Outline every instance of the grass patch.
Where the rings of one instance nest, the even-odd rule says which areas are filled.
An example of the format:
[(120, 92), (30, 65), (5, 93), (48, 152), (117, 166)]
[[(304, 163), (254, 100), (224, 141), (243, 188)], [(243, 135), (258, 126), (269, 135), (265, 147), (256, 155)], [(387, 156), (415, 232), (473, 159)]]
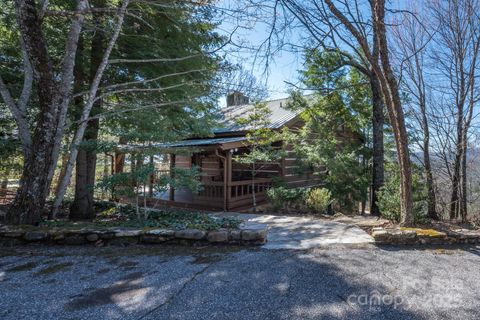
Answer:
[(36, 273), (36, 275), (48, 275), (53, 274), (66, 269), (72, 266), (74, 264), (70, 262), (66, 262), (64, 263), (60, 263), (52, 265), (41, 270)]

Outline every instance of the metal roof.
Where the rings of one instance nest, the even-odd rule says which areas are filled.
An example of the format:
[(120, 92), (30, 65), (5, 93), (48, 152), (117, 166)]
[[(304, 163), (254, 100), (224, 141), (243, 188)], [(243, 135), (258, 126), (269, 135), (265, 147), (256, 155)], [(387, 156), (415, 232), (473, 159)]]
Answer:
[(153, 147), (164, 148), (171, 148), (192, 147), (196, 146), (215, 145), (219, 145), (227, 143), (243, 141), (247, 140), (247, 138), (243, 136), (244, 137), (236, 137), (214, 138), (192, 139), (169, 143), (154, 144)]
[[(225, 107), (220, 110), (223, 118), (222, 123), (223, 127), (214, 130), (214, 133), (224, 133), (242, 131), (247, 131), (253, 128), (248, 125), (237, 125), (236, 121), (239, 117), (243, 117), (252, 109), (253, 105), (249, 104), (244, 105), (238, 105)], [(300, 114), (301, 110), (293, 110), (287, 109), (287, 105), (291, 98), (283, 98), (281, 99), (271, 100), (265, 102), (270, 111), (269, 123), (268, 128), (272, 129), (276, 129), (280, 128)], [(314, 96), (308, 94), (305, 98), (309, 100)]]
[[(242, 132), (253, 129), (248, 125), (241, 126), (236, 123), (236, 119), (243, 116), (243, 117), (252, 109), (253, 105), (249, 104), (244, 105), (238, 105), (226, 107), (220, 110), (223, 118), (223, 127), (214, 130), (214, 134)], [(265, 102), (270, 111), (269, 123), (268, 128), (273, 129), (279, 129), (300, 114), (302, 110), (291, 110), (286, 108), (290, 98), (284, 98), (282, 99), (271, 100)], [(168, 143), (161, 143), (150, 145), (149, 147), (164, 149), (190, 147), (197, 147), (226, 144), (227, 143), (238, 142), (248, 140), (244, 135), (239, 137), (218, 137), (195, 139), (189, 139)], [(309, 102), (314, 98), (314, 95), (307, 95), (303, 97)], [(140, 147), (133, 145), (128, 145), (129, 148)]]

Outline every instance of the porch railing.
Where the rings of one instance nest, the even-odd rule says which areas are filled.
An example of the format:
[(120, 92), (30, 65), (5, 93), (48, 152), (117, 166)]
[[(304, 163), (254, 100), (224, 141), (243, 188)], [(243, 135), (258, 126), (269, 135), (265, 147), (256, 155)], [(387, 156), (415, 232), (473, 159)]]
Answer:
[[(272, 178), (255, 178), (253, 184), (252, 180), (231, 181), (227, 190), (228, 206), (231, 208), (251, 204), (254, 191), (257, 201), (257, 202), (262, 201), (266, 198), (266, 191), (273, 186)], [(198, 193), (194, 195), (194, 201), (204, 205), (210, 205), (219, 207), (223, 207), (224, 190), (225, 186), (223, 181), (204, 181), (202, 184), (202, 188)], [(168, 175), (170, 170), (156, 170), (155, 177), (157, 179), (163, 175)]]
[(154, 176), (156, 180), (157, 179), (161, 177), (161, 176), (170, 175), (170, 170), (166, 169), (156, 169), (155, 172)]
[[(251, 180), (232, 181), (228, 187), (227, 191), (228, 205), (230, 208), (242, 206), (251, 203), (254, 191), (257, 201), (261, 201), (265, 199), (267, 190), (272, 187), (272, 179), (268, 178), (256, 178), (253, 183)], [(202, 183), (203, 189), (195, 196), (198, 200), (203, 202), (207, 201), (211, 201), (216, 204), (222, 204), (224, 195), (224, 185), (223, 181), (211, 181)]]
[(251, 197), (254, 190), (256, 194), (261, 194), (266, 192), (272, 185), (272, 179), (268, 178), (258, 178), (254, 180), (232, 181), (230, 185), (230, 196), (232, 199), (237, 198)]
[(16, 190), (6, 189), (4, 189), (0, 188), (0, 205), (7, 205), (11, 203), (14, 199), (16, 194)]

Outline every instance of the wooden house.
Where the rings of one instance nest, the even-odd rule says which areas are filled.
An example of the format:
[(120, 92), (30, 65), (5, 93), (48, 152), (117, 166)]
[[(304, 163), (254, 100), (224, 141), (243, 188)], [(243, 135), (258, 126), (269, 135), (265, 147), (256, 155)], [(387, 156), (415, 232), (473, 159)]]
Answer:
[[(257, 171), (252, 184), (251, 170), (247, 165), (239, 163), (234, 159), (236, 155), (249, 151), (249, 144), (246, 135), (252, 129), (247, 125), (238, 125), (236, 119), (245, 115), (251, 108), (247, 97), (237, 91), (227, 96), (227, 106), (222, 108), (223, 126), (215, 131), (213, 137), (188, 139), (162, 146), (170, 152), (170, 167), (183, 168), (189, 168), (195, 165), (200, 168), (202, 189), (199, 193), (193, 193), (188, 190), (173, 190), (156, 196), (156, 201), (162, 201), (167, 204), (198, 208), (204, 208), (222, 210), (236, 210), (242, 208), (252, 207), (253, 193), (255, 192), (256, 202), (260, 203), (266, 200), (266, 191), (271, 188), (275, 179), (283, 181), (287, 186), (294, 187), (319, 185), (321, 181), (321, 176), (310, 171), (298, 170), (297, 158), (292, 148), (281, 141), (276, 142), (278, 147), (284, 149), (286, 156), (273, 163), (265, 163)], [(293, 111), (286, 108), (288, 98), (265, 101), (270, 113), (268, 127), (273, 130), (280, 130), (285, 127), (296, 128), (303, 126), (299, 111)], [(176, 150), (192, 149), (189, 155), (180, 155)], [(167, 174), (165, 171), (158, 174)], [(308, 98), (313, 100), (313, 95)]]

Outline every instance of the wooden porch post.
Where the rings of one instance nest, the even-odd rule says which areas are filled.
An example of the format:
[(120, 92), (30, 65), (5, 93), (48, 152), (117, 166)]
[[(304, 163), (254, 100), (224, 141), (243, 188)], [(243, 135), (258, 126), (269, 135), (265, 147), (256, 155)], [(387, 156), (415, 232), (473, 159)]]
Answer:
[[(279, 164), (280, 168), (279, 173), (282, 178), (286, 175), (286, 169), (285, 171), (286, 161), (286, 157), (284, 156), (282, 156)], [(283, 140), (281, 147), (283, 151), (286, 151), (287, 150), (287, 146)]]
[(155, 173), (154, 160), (154, 156), (152, 155), (150, 155), (149, 161), (150, 167), (151, 165), (154, 169), (151, 175), (150, 175), (148, 187), (149, 187), (149, 198), (152, 198), (153, 196), (153, 186), (155, 182)]
[[(172, 180), (173, 180), (175, 176), (174, 173), (175, 166), (176, 156), (175, 154), (170, 154), (170, 176)], [(170, 185), (169, 195), (169, 199), (170, 201), (174, 201), (175, 199), (175, 189), (171, 186)]]
[(230, 209), (231, 191), (232, 171), (232, 153), (228, 149), (226, 156), (225, 166), (227, 174), (226, 176), (226, 180), (224, 184), (224, 188), (226, 191), (225, 199), (226, 204), (225, 206), (228, 211)]

